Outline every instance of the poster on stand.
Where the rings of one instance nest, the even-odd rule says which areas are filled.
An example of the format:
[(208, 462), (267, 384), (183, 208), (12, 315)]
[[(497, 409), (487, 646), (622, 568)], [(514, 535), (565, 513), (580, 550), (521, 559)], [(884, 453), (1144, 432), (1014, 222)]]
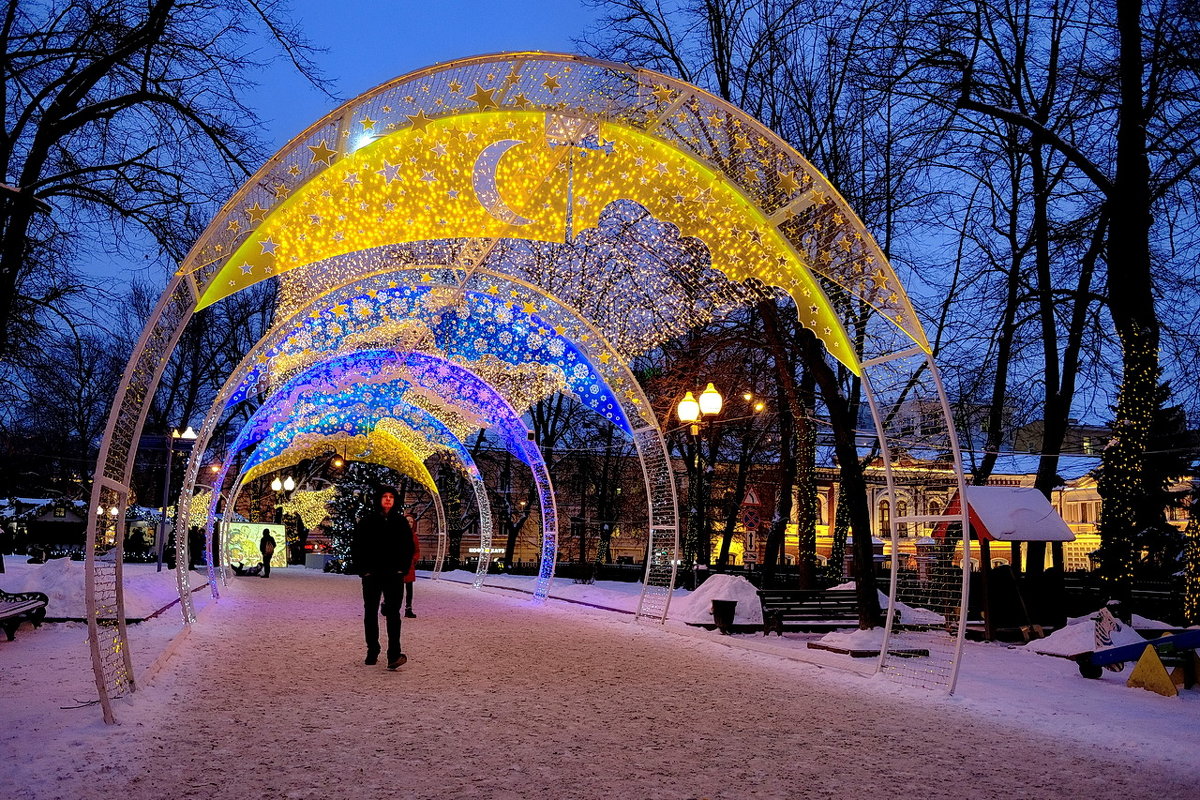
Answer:
[(271, 561), (271, 567), (287, 567), (286, 529), (284, 525), (263, 523), (236, 523), (230, 526), (228, 543), (230, 563), (251, 567), (261, 563), (262, 557), (259, 546), (264, 530), (269, 532), (277, 544)]

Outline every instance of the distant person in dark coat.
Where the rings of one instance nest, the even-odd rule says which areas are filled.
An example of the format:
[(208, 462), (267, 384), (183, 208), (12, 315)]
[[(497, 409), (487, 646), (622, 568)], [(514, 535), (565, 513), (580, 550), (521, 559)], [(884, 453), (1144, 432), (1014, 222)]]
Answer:
[(264, 529), (260, 543), (260, 551), (262, 555), (262, 562), (263, 568), (262, 577), (266, 578), (270, 578), (270, 566), (272, 557), (276, 547), (276, 542), (270, 533), (269, 529)]
[(363, 516), (355, 528), (351, 545), (351, 558), (354, 570), (361, 578), (364, 606), (364, 629), (367, 652), (364, 664), (375, 665), (380, 651), (378, 617), (381, 610), (385, 618), (388, 638), (387, 667), (393, 671), (408, 661), (401, 649), (401, 606), (404, 588), (403, 579), (413, 563), (413, 534), (410, 526), (398, 506), (396, 491), (389, 488), (379, 490), (373, 509)]
[(413, 548), (412, 564), (404, 577), (404, 590), (405, 608), (404, 617), (409, 618), (416, 618), (412, 606), (416, 564), (420, 557), (420, 548), (415, 521), (407, 514), (405, 518), (412, 530)]

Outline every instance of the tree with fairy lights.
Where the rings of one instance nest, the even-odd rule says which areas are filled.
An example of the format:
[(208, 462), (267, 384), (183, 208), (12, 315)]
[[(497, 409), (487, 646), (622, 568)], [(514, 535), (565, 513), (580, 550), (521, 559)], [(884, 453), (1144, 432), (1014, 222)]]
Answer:
[(1188, 625), (1200, 624), (1200, 490), (1194, 490), (1189, 501), (1189, 521), (1184, 533), (1183, 556), (1183, 568), (1184, 581), (1183, 592), (1184, 616)]
[[(1165, 510), (1183, 505), (1185, 493), (1172, 489), (1172, 485), (1189, 473), (1195, 455), (1193, 447), (1179, 444), (1187, 441), (1186, 416), (1180, 407), (1161, 407), (1171, 390), (1161, 383), (1156, 396), (1145, 401), (1156, 408), (1145, 427), (1146, 449), (1136, 460), (1120, 437), (1114, 437), (1105, 452), (1106, 457), (1097, 473), (1102, 498), (1101, 519), (1102, 544), (1098, 552), (1101, 576), (1113, 597), (1129, 602), (1134, 577), (1164, 578), (1178, 569), (1184, 546), (1179, 531), (1167, 521)], [(1106, 536), (1106, 525), (1125, 524), (1135, 532), (1129, 537)], [(1127, 469), (1113, 470), (1113, 460), (1119, 457), (1138, 464), (1131, 477)], [(1123, 490), (1128, 496), (1124, 504), (1111, 504), (1105, 490)], [(1127, 427), (1135, 423), (1118, 417), (1115, 427)]]
[(382, 485), (395, 486), (398, 473), (387, 467), (370, 463), (350, 462), (345, 475), (337, 486), (337, 491), (329, 506), (332, 523), (332, 550), (336, 557), (330, 566), (330, 571), (344, 572), (348, 566), (351, 537), (354, 528), (361, 516), (370, 509), (377, 489)]

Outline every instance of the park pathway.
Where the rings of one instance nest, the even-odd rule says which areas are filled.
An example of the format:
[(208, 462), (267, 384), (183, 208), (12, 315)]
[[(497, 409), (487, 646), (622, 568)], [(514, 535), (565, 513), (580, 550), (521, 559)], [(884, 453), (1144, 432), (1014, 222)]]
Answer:
[(824, 797), (974, 798), (1007, 797), (1165, 798), (1195, 796), (1189, 776), (1138, 766), (1136, 754), (1094, 752), (1018, 730), (1006, 730), (950, 704), (914, 701), (911, 694), (890, 692), (887, 683), (721, 646), (709, 641), (632, 625), (626, 616), (552, 604), (531, 608), (526, 596), (425, 580), (417, 582), (417, 619), (404, 622), (404, 644), (411, 661), (398, 672), (364, 666), (357, 580), (293, 569), (277, 571), (270, 580), (239, 578), (220, 602), (210, 606), (151, 682), (116, 708), (121, 725), (100, 749), (66, 764), (54, 780), (38, 780), (32, 797), (144, 799), (148, 798), (545, 798), (791, 798)]

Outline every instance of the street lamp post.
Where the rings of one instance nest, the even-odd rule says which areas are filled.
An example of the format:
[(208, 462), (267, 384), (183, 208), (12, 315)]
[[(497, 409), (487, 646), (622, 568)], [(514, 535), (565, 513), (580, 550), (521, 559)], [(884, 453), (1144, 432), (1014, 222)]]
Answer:
[(690, 426), (690, 433), (694, 441), (695, 457), (693, 480), (689, 481), (690, 516), (689, 521), (689, 543), (694, 549), (698, 567), (707, 567), (710, 545), (707, 534), (707, 498), (708, 484), (706, 472), (712, 469), (712, 447), (710, 426), (710, 450), (708, 462), (703, 459), (700, 435), (700, 429), (707, 417), (711, 420), (721, 412), (725, 400), (710, 381), (697, 400), (689, 390), (677, 406), (677, 414), (680, 421)]
[(171, 483), (171, 476), (173, 457), (176, 451), (189, 452), (198, 436), (189, 424), (183, 433), (173, 428), (165, 443), (166, 460), (162, 500), (162, 511), (159, 534), (156, 538), (155, 546), (156, 556), (156, 571), (162, 571), (165, 543), (169, 528), (167, 513)]
[(281, 480), (277, 475), (271, 483), (271, 489), (276, 493), (275, 500), (275, 516), (273, 520), (275, 524), (282, 524), (282, 508), (283, 500), (282, 496), (284, 492), (290, 492), (294, 490), (296, 486), (295, 480), (290, 475)]

